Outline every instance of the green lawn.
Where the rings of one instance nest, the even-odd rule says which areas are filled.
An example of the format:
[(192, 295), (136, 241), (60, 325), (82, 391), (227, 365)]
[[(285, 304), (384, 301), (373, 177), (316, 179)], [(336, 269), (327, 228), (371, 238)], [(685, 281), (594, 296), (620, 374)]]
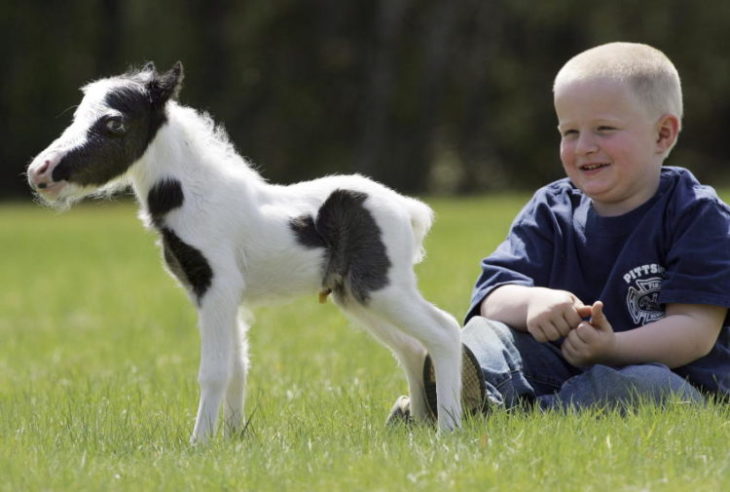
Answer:
[[(247, 396), (248, 432), (232, 441), (220, 437), (207, 447), (188, 446), (197, 403), (198, 338), (194, 311), (184, 293), (162, 269), (155, 236), (141, 227), (132, 204), (103, 202), (84, 205), (62, 214), (32, 205), (0, 205), (0, 491), (51, 490), (322, 490), (372, 491), (379, 490), (644, 490), (709, 491), (730, 490), (730, 409), (717, 403), (701, 409), (677, 405), (661, 412), (648, 406), (624, 417), (614, 414), (505, 414), (467, 420), (462, 430), (438, 438), (430, 427), (386, 429), (382, 424), (394, 399), (407, 390), (404, 379), (392, 356), (364, 333), (352, 328), (332, 304), (319, 305), (315, 296), (284, 305), (259, 309), (250, 336), (252, 365)], [(499, 243), (527, 195), (483, 198), (428, 200), (437, 212), (437, 222), (427, 242), (428, 257), (417, 269), (425, 297), (461, 318), (482, 257)]]

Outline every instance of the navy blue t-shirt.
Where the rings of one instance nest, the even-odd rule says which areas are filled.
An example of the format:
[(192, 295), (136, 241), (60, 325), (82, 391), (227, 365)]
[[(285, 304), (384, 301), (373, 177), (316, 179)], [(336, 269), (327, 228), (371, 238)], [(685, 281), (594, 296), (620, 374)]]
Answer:
[[(616, 332), (632, 329), (665, 317), (664, 306), (669, 303), (704, 304), (730, 308), (730, 207), (719, 199), (711, 187), (701, 185), (688, 170), (674, 167), (663, 167), (658, 192), (646, 203), (623, 216), (601, 217), (594, 210), (589, 199), (566, 178), (541, 188), (516, 218), (506, 239), (493, 254), (482, 261), (482, 273), (475, 287), (467, 319), (478, 313), (480, 303), (495, 288), (507, 284), (548, 287), (572, 292), (587, 306), (598, 300), (603, 301), (607, 318)], [(730, 396), (730, 315), (728, 315), (716, 344), (708, 355), (674, 371), (705, 390)]]

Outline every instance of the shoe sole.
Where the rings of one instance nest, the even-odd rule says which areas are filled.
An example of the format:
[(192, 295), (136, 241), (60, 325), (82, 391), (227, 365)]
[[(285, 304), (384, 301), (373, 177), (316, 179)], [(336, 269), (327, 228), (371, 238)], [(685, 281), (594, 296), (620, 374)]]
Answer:
[[(462, 344), (463, 351), (462, 364), (462, 408), (465, 414), (474, 414), (483, 413), (488, 410), (488, 405), (486, 395), (486, 389), (479, 363), (471, 350), (466, 346)], [(423, 374), (423, 378), (427, 404), (433, 418), (438, 418), (435, 371), (429, 354), (424, 361)]]

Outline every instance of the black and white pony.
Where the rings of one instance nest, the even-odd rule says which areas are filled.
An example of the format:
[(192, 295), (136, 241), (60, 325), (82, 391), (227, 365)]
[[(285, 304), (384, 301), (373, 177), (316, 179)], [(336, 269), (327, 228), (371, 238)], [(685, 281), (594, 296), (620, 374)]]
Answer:
[(422, 259), (422, 242), (432, 223), (432, 211), (426, 205), (361, 176), (332, 176), (286, 186), (268, 184), (236, 153), (224, 132), (207, 116), (175, 102), (184, 76), (181, 63), (162, 74), (150, 63), (141, 70), (93, 82), (83, 88), (84, 97), (75, 112), (72, 124), (28, 165), (28, 182), (44, 202), (63, 209), (86, 195), (103, 193), (131, 184), (139, 202), (144, 222), (159, 232), (167, 268), (183, 284), (197, 307), (202, 346), (199, 379), (201, 395), (191, 442), (205, 442), (212, 436), (222, 403), (226, 433), (236, 433), (243, 427), (243, 406), (248, 362), (245, 317), (238, 315), (239, 306), (304, 294), (319, 295), (321, 300), (331, 293), (335, 303), (392, 350), (407, 374), (413, 416), (419, 420), (428, 417), (421, 371), (428, 351), (436, 372), (439, 429), (448, 431), (461, 425), (461, 349), (458, 323), (451, 316), (423, 299), (418, 290), (412, 265)]

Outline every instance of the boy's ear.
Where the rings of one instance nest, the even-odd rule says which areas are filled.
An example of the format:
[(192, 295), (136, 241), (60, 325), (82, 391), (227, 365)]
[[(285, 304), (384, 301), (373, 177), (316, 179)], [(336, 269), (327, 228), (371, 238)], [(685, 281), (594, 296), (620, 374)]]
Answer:
[(184, 76), (182, 63), (178, 60), (169, 71), (161, 74), (154, 72), (154, 76), (147, 84), (147, 88), (149, 92), (152, 103), (156, 106), (163, 106), (168, 100), (177, 98), (181, 89)]
[(656, 143), (657, 147), (657, 153), (668, 154), (675, 144), (681, 130), (681, 122), (677, 116), (670, 114), (666, 114), (659, 118), (657, 125), (657, 139)]

